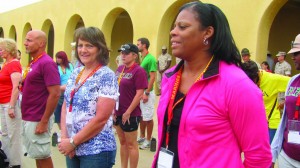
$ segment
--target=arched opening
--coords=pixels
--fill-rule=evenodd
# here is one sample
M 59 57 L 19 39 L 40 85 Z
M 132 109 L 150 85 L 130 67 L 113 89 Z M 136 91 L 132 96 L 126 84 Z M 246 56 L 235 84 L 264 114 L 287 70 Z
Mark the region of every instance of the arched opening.
M 54 43 L 55 37 L 53 24 L 52 24 L 51 20 L 47 19 L 43 24 L 42 29 L 46 34 L 47 38 L 48 42 L 47 40 L 47 45 L 46 50 L 47 54 L 53 58 L 54 52 Z
M 14 25 L 13 24 L 10 28 L 9 33 L 9 38 L 13 39 L 13 40 L 17 41 L 16 29 Z
M 0 38 L 4 38 L 4 31 L 2 27 L 0 27 Z
M 160 37 L 158 38 L 157 39 L 157 54 L 155 55 L 160 55 L 161 53 L 161 49 L 163 45 L 167 46 L 168 51 L 167 52 L 171 55 L 172 55 L 172 51 L 170 41 L 170 31 L 171 31 L 175 20 L 178 13 L 180 7 L 184 4 L 193 1 L 191 0 L 181 0 L 174 2 L 166 11 L 163 16 L 161 21 L 159 25 L 159 29 L 157 37 Z M 176 58 L 172 56 L 172 61 L 171 66 L 176 64 Z
M 22 54 L 21 61 L 22 65 L 26 65 L 27 67 L 27 65 L 31 60 L 30 56 L 26 54 L 25 50 L 26 51 L 24 44 L 23 46 L 22 44 L 22 52 L 21 50 Z M 27 33 L 32 30 L 32 27 L 30 23 L 26 23 L 23 29 L 23 33 L 22 38 L 23 39 L 22 42 L 24 42 L 26 38 Z
M 64 49 L 67 54 L 68 55 L 71 62 L 74 63 L 76 62 L 75 53 L 74 49 L 73 51 L 72 48 L 71 42 L 72 44 L 75 41 L 74 36 L 75 30 L 81 27 L 83 27 L 85 26 L 84 22 L 80 16 L 76 14 L 70 18 L 70 19 L 67 25 L 65 32 L 65 38 Z
M 296 35 L 300 34 L 300 1 L 298 0 L 289 0 L 282 6 L 275 17 L 270 29 L 269 39 L 268 46 L 268 50 L 270 50 L 273 56 L 273 57 L 277 62 L 276 54 L 280 51 L 288 52 L 290 50 L 291 46 L 291 41 L 295 40 Z M 292 73 L 293 75 L 297 73 L 297 71 L 294 64 L 289 55 L 287 55 L 286 59 L 287 63 L 288 61 L 292 67 Z
M 104 21 L 102 29 L 103 32 L 106 36 L 110 36 L 110 38 L 106 38 L 106 41 L 108 46 L 111 50 L 110 54 L 110 58 L 109 67 L 115 70 L 118 66 L 116 62 L 116 58 L 119 54 L 118 50 L 122 44 L 127 43 L 133 43 L 133 26 L 131 18 L 128 13 L 127 11 L 126 11 L 122 8 L 116 8 L 109 12 Z
M 0 38 L 4 38 L 4 32 L 2 27 L 0 27 Z M 2 64 L 3 60 L 1 56 L 0 59 L 0 64 Z

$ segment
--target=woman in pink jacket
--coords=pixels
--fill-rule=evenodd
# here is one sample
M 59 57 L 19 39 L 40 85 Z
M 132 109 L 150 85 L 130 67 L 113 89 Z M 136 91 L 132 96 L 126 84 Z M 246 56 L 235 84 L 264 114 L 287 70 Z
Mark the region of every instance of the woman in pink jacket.
M 268 168 L 271 164 L 271 155 L 269 141 L 267 124 L 261 91 L 245 74 L 241 69 L 241 57 L 232 37 L 227 19 L 221 10 L 217 7 L 211 4 L 206 4 L 198 1 L 185 4 L 180 10 L 171 32 L 172 54 L 183 60 L 175 67 L 166 72 L 162 82 L 162 92 L 157 112 L 158 118 L 158 151 L 155 156 L 152 167 L 208 168 L 217 167 L 224 168 L 240 168 L 247 167 Z M 244 152 L 244 159 L 240 156 Z

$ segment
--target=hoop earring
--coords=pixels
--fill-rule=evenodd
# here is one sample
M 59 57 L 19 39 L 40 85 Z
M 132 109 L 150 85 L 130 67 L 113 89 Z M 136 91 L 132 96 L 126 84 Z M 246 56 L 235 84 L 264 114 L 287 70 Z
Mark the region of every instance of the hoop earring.
M 204 45 L 208 45 L 208 41 L 207 38 L 204 38 L 203 43 Z

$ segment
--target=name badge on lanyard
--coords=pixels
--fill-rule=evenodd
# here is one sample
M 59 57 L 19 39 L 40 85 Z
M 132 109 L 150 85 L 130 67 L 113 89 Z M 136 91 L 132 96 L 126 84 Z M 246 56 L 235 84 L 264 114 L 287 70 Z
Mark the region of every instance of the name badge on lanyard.
M 294 115 L 293 120 L 288 120 L 288 143 L 299 144 L 300 144 L 300 123 L 299 118 L 300 102 L 300 94 L 299 94 L 296 101 L 296 105 Z
M 288 120 L 288 143 L 300 144 L 300 121 L 296 120 Z
M 173 166 L 174 154 L 173 152 L 168 150 L 164 148 L 161 148 L 159 152 L 159 155 L 157 164 L 157 168 L 172 168 Z

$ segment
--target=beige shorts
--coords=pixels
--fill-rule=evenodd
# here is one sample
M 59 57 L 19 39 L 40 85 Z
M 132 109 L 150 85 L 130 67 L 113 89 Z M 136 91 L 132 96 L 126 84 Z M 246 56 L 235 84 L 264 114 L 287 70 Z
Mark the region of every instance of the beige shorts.
M 153 118 L 154 113 L 155 109 L 155 96 L 154 91 L 151 91 L 149 94 L 148 98 L 148 102 L 144 103 L 143 104 L 143 100 L 140 101 L 140 106 L 142 113 L 142 120 L 145 121 L 151 121 Z
M 50 146 L 51 142 L 50 137 L 51 139 L 51 131 L 53 124 L 53 116 L 52 116 L 48 124 L 48 131 L 42 134 L 35 134 L 35 130 L 38 123 L 39 122 L 23 121 L 23 134 L 22 132 L 23 140 L 24 152 L 27 153 L 27 156 L 34 159 L 45 159 L 50 157 L 51 155 L 51 150 Z

